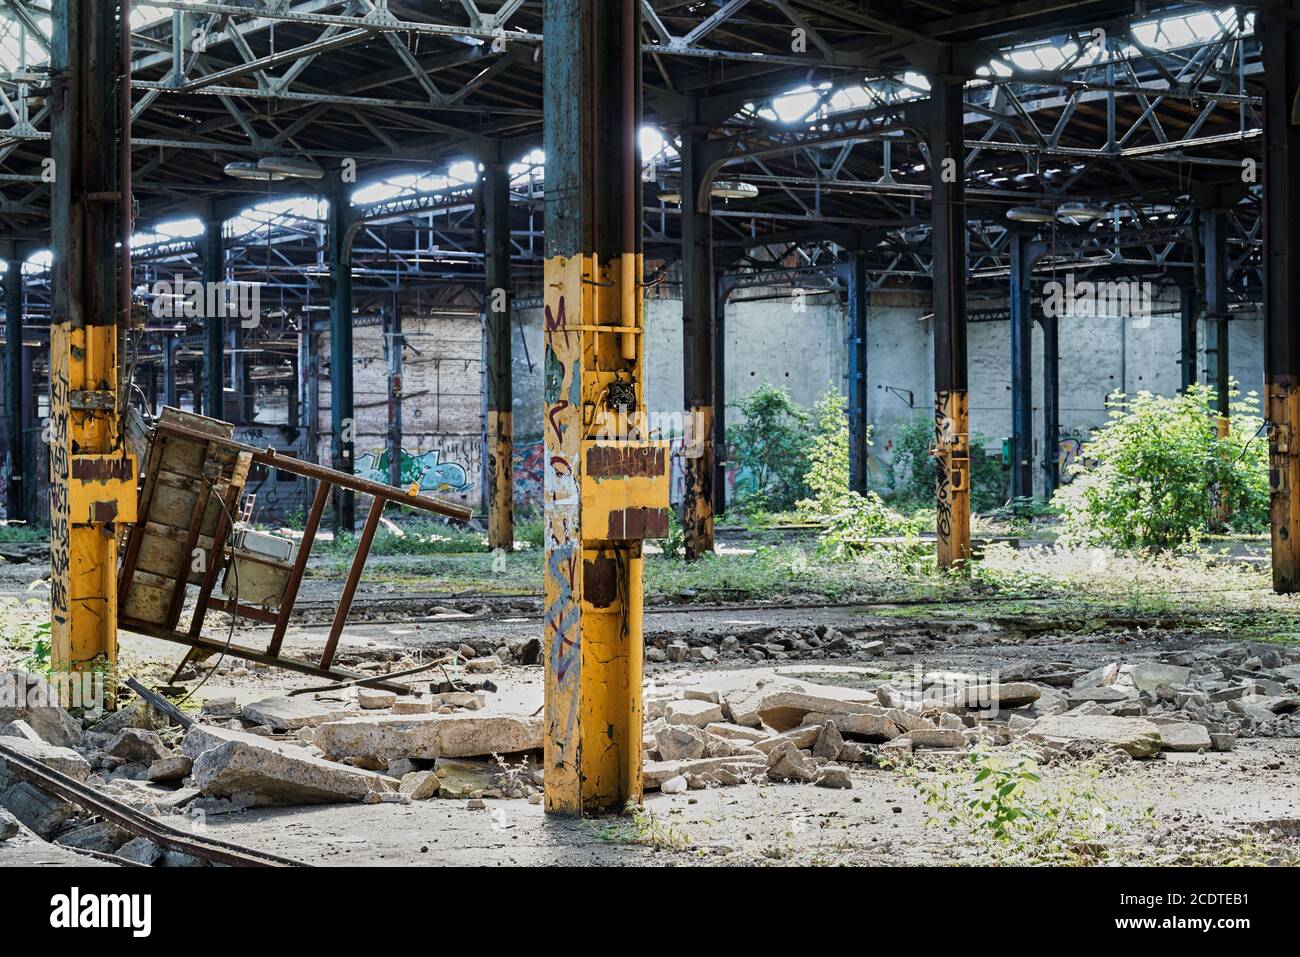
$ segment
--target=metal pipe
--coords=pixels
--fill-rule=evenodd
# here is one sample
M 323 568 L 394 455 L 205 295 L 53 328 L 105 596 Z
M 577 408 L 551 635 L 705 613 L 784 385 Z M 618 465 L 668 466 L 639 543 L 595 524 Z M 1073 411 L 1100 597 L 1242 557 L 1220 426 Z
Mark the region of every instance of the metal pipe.
M 638 131 L 636 127 L 636 112 L 639 51 L 637 40 L 636 0 L 622 0 L 620 26 L 622 35 L 621 52 L 622 61 L 621 94 L 621 130 L 623 137 L 623 173 L 621 274 L 620 287 L 622 306 L 621 325 L 632 328 L 636 327 L 636 298 L 638 283 L 636 272 L 636 254 L 641 205 L 638 154 Z M 638 357 L 635 335 L 626 334 L 621 337 L 621 353 L 624 360 L 634 360 Z

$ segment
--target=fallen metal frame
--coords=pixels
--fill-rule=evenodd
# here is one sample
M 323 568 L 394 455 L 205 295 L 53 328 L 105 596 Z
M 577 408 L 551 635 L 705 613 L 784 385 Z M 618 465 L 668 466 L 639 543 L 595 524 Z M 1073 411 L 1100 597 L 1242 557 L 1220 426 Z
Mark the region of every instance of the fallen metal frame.
M 190 650 L 178 669 L 196 654 L 225 654 L 276 667 L 342 682 L 370 677 L 333 666 L 334 658 L 384 508 L 391 502 L 466 522 L 472 517 L 472 509 L 379 483 L 201 431 L 163 418 L 156 423 L 153 448 L 144 469 L 139 522 L 130 528 L 119 574 L 118 593 L 122 601 L 121 627 L 140 634 L 188 646 Z M 283 597 L 275 611 L 241 602 L 211 597 L 220 570 L 225 567 L 234 501 L 226 501 L 219 511 L 192 618 L 186 630 L 178 629 L 179 619 L 190 582 L 185 567 L 179 571 L 166 621 L 160 625 L 128 616 L 124 612 L 149 514 L 150 498 L 164 460 L 160 449 L 171 439 L 204 446 L 206 458 L 215 449 L 248 457 L 251 463 L 294 474 L 318 483 L 294 562 L 286 568 L 289 576 Z M 282 656 L 283 641 L 327 501 L 334 487 L 373 497 L 320 660 L 316 663 Z M 202 636 L 202 627 L 210 609 L 275 626 L 265 650 Z M 211 485 L 196 496 L 195 517 L 182 553 L 186 562 L 198 547 L 202 517 L 212 493 Z M 367 685 L 401 693 L 410 692 L 408 687 L 389 681 L 367 681 Z M 225 497 L 235 499 L 243 483 L 229 487 Z

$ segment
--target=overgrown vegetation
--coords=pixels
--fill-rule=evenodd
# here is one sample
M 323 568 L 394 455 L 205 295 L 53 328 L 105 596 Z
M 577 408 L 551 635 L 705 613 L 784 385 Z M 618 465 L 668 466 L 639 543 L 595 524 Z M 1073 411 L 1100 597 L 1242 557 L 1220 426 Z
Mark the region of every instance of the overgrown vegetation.
M 692 840 L 681 826 L 667 820 L 635 802 L 628 802 L 624 816 L 615 823 L 603 826 L 599 832 L 601 839 L 607 842 L 644 846 L 657 850 L 683 850 L 690 846 Z
M 819 538 L 819 552 L 825 557 L 835 560 L 848 560 L 862 555 L 871 545 L 871 538 L 894 534 L 914 535 L 917 531 L 913 524 L 889 508 L 875 491 L 860 493 L 850 488 L 849 428 L 846 412 L 847 400 L 838 390 L 832 389 L 825 393 L 815 408 L 816 433 L 809 447 L 809 466 L 803 481 L 810 491 L 812 497 L 799 501 L 797 508 L 800 518 L 825 526 Z
M 1118 549 L 1160 551 L 1195 545 L 1210 531 L 1258 532 L 1269 527 L 1268 447 L 1255 393 L 1239 398 L 1234 386 L 1229 429 L 1221 436 L 1212 390 L 1197 384 L 1182 394 L 1162 397 L 1145 391 L 1130 397 L 1117 392 L 1108 398 L 1109 421 L 1086 443 L 1082 462 L 1072 467 L 1074 481 L 1058 490 L 1053 503 L 1065 518 L 1064 542 L 1077 544 L 1110 546 Z
M 26 544 L 47 542 L 49 538 L 49 532 L 46 528 L 30 524 L 14 523 L 16 524 L 0 523 L 0 544 Z
M 763 383 L 748 397 L 732 405 L 741 412 L 742 422 L 727 429 L 727 446 L 731 462 L 740 472 L 743 485 L 733 504 L 737 510 L 748 513 L 786 511 L 809 493 L 804 480 L 809 439 L 810 414 L 794 402 L 787 390 Z
M 913 503 L 933 505 L 937 481 L 937 465 L 931 453 L 935 438 L 934 419 L 925 413 L 917 413 L 912 420 L 899 430 L 894 439 L 889 479 L 894 501 L 899 505 Z M 970 442 L 971 474 L 971 504 L 973 510 L 981 512 L 999 508 L 1007 502 L 1008 494 L 1009 468 L 1002 463 L 1000 456 L 989 456 L 987 447 L 988 439 L 978 434 L 972 434 Z

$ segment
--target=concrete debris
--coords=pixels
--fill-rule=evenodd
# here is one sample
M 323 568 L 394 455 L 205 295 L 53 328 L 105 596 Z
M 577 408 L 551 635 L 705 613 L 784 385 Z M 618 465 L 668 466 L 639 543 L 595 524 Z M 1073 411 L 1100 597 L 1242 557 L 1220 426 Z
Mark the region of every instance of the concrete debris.
M 156 760 L 150 764 L 147 774 L 149 780 L 156 783 L 168 783 L 179 782 L 185 779 L 191 772 L 193 765 L 192 759 L 184 755 L 175 755 Z
M 831 715 L 817 712 L 805 715 L 804 720 L 809 724 L 820 725 L 833 720 L 839 733 L 849 738 L 879 743 L 893 739 L 901 733 L 898 723 L 883 709 L 871 709 L 858 712 Z M 915 716 L 915 725 L 924 728 L 932 727 L 931 723 Z
M 766 768 L 768 779 L 775 781 L 792 781 L 804 783 L 812 782 L 818 776 L 818 765 L 791 741 L 783 741 L 769 753 Z
M 4 808 L 0 808 L 0 842 L 5 841 L 17 835 L 21 829 L 21 825 L 17 818 L 16 818 Z
M 814 757 L 832 761 L 838 758 L 843 748 L 845 742 L 834 721 L 828 721 L 823 727 L 812 749 L 812 753 Z
M 61 747 L 72 747 L 82 744 L 83 730 L 81 724 L 59 705 L 57 695 L 44 678 L 21 670 L 0 673 L 0 726 L 22 719 L 46 743 Z
M 720 772 L 730 772 L 751 777 L 762 771 L 766 765 L 766 758 L 762 755 L 755 756 L 738 756 L 719 758 L 706 758 L 689 761 L 646 761 L 643 766 L 643 784 L 646 790 L 658 790 L 664 781 L 679 775 L 701 777 Z
M 117 850 L 116 855 L 126 860 L 145 866 L 155 866 L 164 856 L 163 848 L 144 838 L 135 838 L 125 844 Z
M 661 760 L 674 760 L 693 759 L 703 757 L 710 737 L 706 732 L 689 725 L 670 725 L 659 730 L 655 736 L 655 748 Z
M 397 699 L 397 694 L 394 692 L 358 687 L 357 692 L 358 703 L 361 708 L 367 710 L 379 710 L 391 708 Z
M 407 697 L 396 699 L 391 709 L 393 714 L 401 715 L 408 714 L 424 714 L 433 713 L 435 709 L 432 700 Z
M 1204 726 L 1183 721 L 1158 717 L 1153 717 L 1149 719 L 1158 729 L 1161 736 L 1161 748 L 1166 751 L 1183 752 L 1201 752 L 1210 750 L 1212 746 L 1210 734 Z
M 106 854 L 113 854 L 131 839 L 132 835 L 114 824 L 104 821 L 96 821 L 57 835 L 53 843 L 63 846 L 81 850 L 88 850 Z
M 817 685 L 811 688 L 789 679 L 776 678 L 753 687 L 725 695 L 724 702 L 730 713 L 731 722 L 742 726 L 757 727 L 765 725 L 779 731 L 786 731 L 799 725 L 807 714 L 815 712 L 833 714 L 859 712 L 865 706 L 879 704 L 876 694 L 855 689 Z
M 286 696 L 269 698 L 243 706 L 241 714 L 242 719 L 255 725 L 268 727 L 277 732 L 286 732 L 317 726 L 327 721 L 341 719 L 355 712 L 336 703 L 314 700 L 306 695 L 291 697 Z
M 0 737 L 15 737 L 22 738 L 28 741 L 41 743 L 42 739 L 25 720 L 17 720 L 0 727 Z
M 542 724 L 541 719 L 501 715 L 430 714 L 426 715 L 357 717 L 320 725 L 315 730 L 315 743 L 326 756 L 335 760 L 368 756 L 386 764 L 403 757 L 432 759 L 442 757 L 469 757 L 539 750 L 543 747 Z
M 663 715 L 670 724 L 687 725 L 701 728 L 709 724 L 724 721 L 724 715 L 720 705 L 708 701 L 694 700 L 685 700 L 670 702 Z
M 1135 758 L 1151 757 L 1160 751 L 1162 741 L 1160 731 L 1154 724 L 1142 718 L 1131 718 L 1063 715 L 1042 718 L 1027 732 L 1030 739 L 1058 746 L 1081 741 L 1094 742 L 1120 749 Z
M 441 781 L 433 770 L 411 772 L 402 777 L 399 791 L 413 801 L 427 800 L 438 795 L 440 789 Z
M 104 749 L 105 753 L 124 762 L 149 766 L 154 762 L 171 756 L 172 753 L 156 732 L 137 728 L 127 728 L 120 731 Z
M 843 767 L 829 766 L 821 770 L 815 782 L 818 787 L 837 789 L 851 789 L 853 785 L 849 770 Z
M 195 784 L 205 796 L 228 797 L 241 792 L 253 792 L 256 805 L 339 803 L 364 800 L 367 794 L 387 790 L 385 779 L 378 775 L 311 756 L 301 748 L 264 742 L 252 743 L 245 740 L 230 740 L 203 752 L 195 759 L 192 774 Z

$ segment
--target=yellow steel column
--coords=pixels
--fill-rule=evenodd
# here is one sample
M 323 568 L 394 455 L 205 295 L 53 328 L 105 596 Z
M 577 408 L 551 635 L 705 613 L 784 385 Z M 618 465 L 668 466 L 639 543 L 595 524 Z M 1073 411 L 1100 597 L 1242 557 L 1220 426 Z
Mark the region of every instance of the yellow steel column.
M 639 7 L 630 1 L 552 0 L 545 6 L 546 182 L 545 347 L 545 802 L 547 811 L 570 814 L 619 809 L 641 798 L 642 539 L 667 534 L 668 445 L 645 437 L 642 262 L 640 250 L 641 205 L 636 135 L 640 125 Z
M 119 276 L 118 259 L 129 270 L 130 201 L 129 136 L 121 136 L 121 115 L 129 112 L 129 84 L 120 84 L 115 73 L 127 59 L 122 50 L 130 43 L 116 28 L 124 3 L 57 0 L 52 9 L 52 217 L 53 254 L 51 322 L 49 447 L 50 451 L 52 665 L 61 693 L 75 695 L 81 684 L 65 680 L 73 673 L 111 667 L 116 662 L 116 523 L 135 521 L 137 464 L 125 447 L 121 413 L 124 402 L 118 353 L 121 310 L 130 308 L 129 272 Z M 105 91 L 119 89 L 117 109 L 104 109 Z

